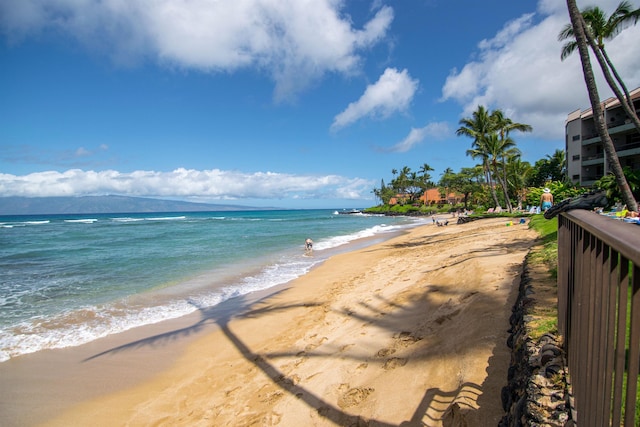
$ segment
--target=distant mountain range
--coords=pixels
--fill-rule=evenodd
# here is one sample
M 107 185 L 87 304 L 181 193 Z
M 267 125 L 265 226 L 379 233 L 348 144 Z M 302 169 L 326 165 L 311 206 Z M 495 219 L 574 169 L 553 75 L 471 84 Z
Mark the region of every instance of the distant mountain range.
M 0 197 L 0 215 L 28 215 L 51 214 L 86 214 L 109 213 L 143 213 L 217 211 L 246 210 L 262 210 L 266 208 L 255 208 L 243 206 L 210 204 L 132 197 L 107 195 L 109 196 L 58 197 Z

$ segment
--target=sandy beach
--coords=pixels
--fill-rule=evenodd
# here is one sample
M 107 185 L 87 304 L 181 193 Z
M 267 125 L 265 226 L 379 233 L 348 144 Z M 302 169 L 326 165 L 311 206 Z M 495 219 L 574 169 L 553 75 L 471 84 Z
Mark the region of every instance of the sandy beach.
M 136 330 L 74 348 L 36 353 L 0 364 L 0 424 L 7 426 L 41 425 L 54 426 L 336 426 L 495 426 L 503 415 L 500 392 L 506 382 L 510 353 L 506 345 L 508 321 L 516 296 L 524 257 L 537 236 L 524 225 L 506 226 L 508 219 L 496 218 L 443 227 L 425 225 L 387 241 L 332 258 L 308 274 L 284 286 L 247 298 L 239 298 L 216 308 L 202 308 L 197 315 Z

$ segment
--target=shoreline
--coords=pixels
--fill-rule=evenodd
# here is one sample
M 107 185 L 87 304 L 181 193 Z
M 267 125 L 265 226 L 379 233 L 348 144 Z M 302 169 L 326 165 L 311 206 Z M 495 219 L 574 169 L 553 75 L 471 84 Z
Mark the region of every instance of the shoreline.
M 293 242 L 291 236 L 306 234 L 307 230 L 298 223 L 318 224 L 336 215 L 304 214 L 293 217 L 300 219 L 291 225 L 280 225 L 283 217 L 241 220 L 229 219 L 233 225 L 228 231 L 210 231 L 209 239 L 202 236 L 189 243 L 187 235 L 196 223 L 204 230 L 226 230 L 224 219 L 196 218 L 191 221 L 173 221 L 168 225 L 121 225 L 111 227 L 111 222 L 101 228 L 80 226 L 81 234 L 73 234 L 75 229 L 64 225 L 54 231 L 63 233 L 65 243 L 78 237 L 80 248 L 93 238 L 81 239 L 88 234 L 100 241 L 86 250 L 65 253 L 67 243 L 60 244 L 60 252 L 38 237 L 48 235 L 49 229 L 25 228 L 13 235 L 17 260 L 8 266 L 3 289 L 8 303 L 2 309 L 0 363 L 19 356 L 53 348 L 64 348 L 81 345 L 97 339 L 149 324 L 177 318 L 196 311 L 196 306 L 212 306 L 232 297 L 280 285 L 305 274 L 316 264 L 333 255 L 385 240 L 420 221 L 367 218 L 326 223 L 318 230 L 317 249 L 311 257 L 303 251 L 302 240 Z M 168 255 L 164 248 L 154 255 L 154 245 L 142 240 L 140 249 L 136 249 L 137 235 L 153 235 L 164 231 L 181 242 L 174 255 Z M 53 260 L 30 259 L 26 248 L 40 245 L 56 254 Z M 114 249 L 109 239 L 125 238 L 122 248 Z M 18 241 L 21 236 L 30 242 L 29 235 L 34 239 L 33 245 L 25 246 Z M 254 229 L 261 230 L 257 243 L 249 237 Z M 60 271 L 64 272 L 63 280 L 56 277 Z M 226 242 L 228 237 L 234 245 L 215 242 Z M 241 233 L 242 237 L 235 238 L 232 233 Z
M 200 312 L 169 324 L 153 325 L 75 348 L 43 352 L 0 364 L 0 378 L 4 378 L 2 418 L 9 425 L 55 425 L 84 424 L 105 425 L 192 424 L 217 425 L 332 425 L 365 420 L 391 425 L 431 418 L 436 426 L 445 417 L 460 413 L 470 420 L 496 422 L 501 418 L 500 389 L 505 384 L 510 352 L 505 343 L 508 320 L 517 290 L 518 269 L 536 234 L 522 226 L 505 227 L 504 219 L 488 219 L 469 224 L 441 227 L 422 225 L 389 240 L 332 257 L 291 283 Z

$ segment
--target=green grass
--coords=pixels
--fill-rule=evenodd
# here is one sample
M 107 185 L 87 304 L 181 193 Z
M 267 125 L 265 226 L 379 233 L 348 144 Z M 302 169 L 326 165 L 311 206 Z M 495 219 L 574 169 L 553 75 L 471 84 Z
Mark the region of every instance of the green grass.
M 531 319 L 528 324 L 529 334 L 532 339 L 537 340 L 546 333 L 557 334 L 558 330 L 557 307 L 557 235 L 557 219 L 548 220 L 542 215 L 533 215 L 530 220 L 529 226 L 539 234 L 542 244 L 532 249 L 527 261 L 531 269 L 541 269 L 549 272 L 549 280 L 539 284 L 536 293 L 543 300 L 534 305 L 530 314 Z
M 551 275 L 554 279 L 557 279 L 557 250 L 558 252 L 557 235 L 558 228 L 557 217 L 550 220 L 545 219 L 543 215 L 536 215 L 531 217 L 530 223 L 530 227 L 539 233 L 542 240 L 543 246 L 541 249 L 533 251 L 530 258 L 530 262 L 543 264 L 548 268 Z

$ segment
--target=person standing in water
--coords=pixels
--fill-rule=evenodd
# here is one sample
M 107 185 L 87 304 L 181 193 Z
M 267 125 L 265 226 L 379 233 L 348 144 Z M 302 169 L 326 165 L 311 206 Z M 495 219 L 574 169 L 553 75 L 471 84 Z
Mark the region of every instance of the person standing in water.
M 313 242 L 311 238 L 307 238 L 305 241 L 305 248 L 306 252 L 311 252 L 313 248 Z

